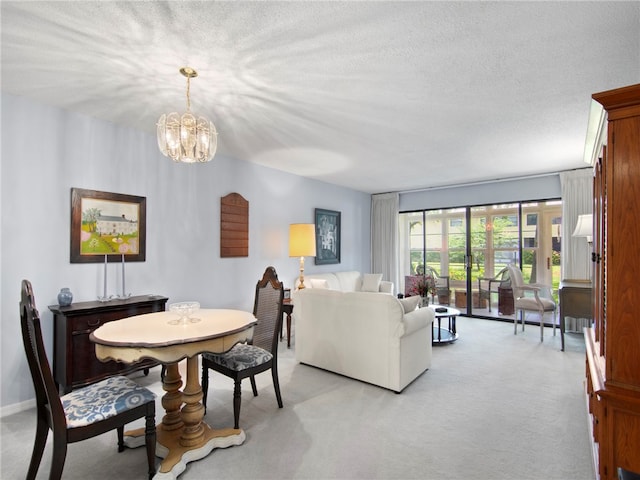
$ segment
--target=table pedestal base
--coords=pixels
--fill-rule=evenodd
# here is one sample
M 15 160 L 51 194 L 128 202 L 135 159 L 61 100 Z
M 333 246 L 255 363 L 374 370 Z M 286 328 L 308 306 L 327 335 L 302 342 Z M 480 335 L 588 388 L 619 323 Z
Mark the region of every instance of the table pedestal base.
M 153 480 L 176 479 L 186 468 L 188 462 L 195 461 L 205 457 L 215 448 L 225 448 L 236 445 L 241 445 L 247 437 L 242 429 L 212 429 L 207 425 L 203 423 L 204 430 L 204 439 L 202 445 L 190 447 L 180 446 L 180 430 L 168 431 L 164 430 L 161 424 L 157 430 L 158 441 L 157 439 L 156 455 L 164 458 Z
M 185 447 L 180 444 L 181 429 L 169 431 L 164 429 L 162 424 L 157 425 L 156 430 L 157 439 L 156 446 L 156 456 L 163 458 L 155 476 L 153 480 L 163 480 L 167 479 L 174 480 L 186 469 L 187 463 L 204 458 L 215 448 L 227 448 L 231 446 L 240 445 L 246 440 L 246 433 L 241 429 L 226 428 L 214 430 L 204 423 L 204 439 L 201 445 L 190 447 Z M 137 448 L 145 445 L 144 428 L 125 432 L 124 443 L 128 448 Z
M 240 445 L 246 440 L 246 433 L 241 429 L 226 428 L 214 430 L 204 423 L 204 439 L 201 445 L 186 447 L 180 445 L 181 429 L 169 431 L 164 429 L 162 424 L 157 425 L 156 430 L 157 439 L 156 446 L 156 456 L 163 458 L 155 476 L 154 480 L 176 479 L 186 469 L 187 463 L 204 458 L 215 448 L 227 448 L 231 446 Z M 124 443 L 128 448 L 137 448 L 145 445 L 144 429 L 138 429 L 125 432 Z

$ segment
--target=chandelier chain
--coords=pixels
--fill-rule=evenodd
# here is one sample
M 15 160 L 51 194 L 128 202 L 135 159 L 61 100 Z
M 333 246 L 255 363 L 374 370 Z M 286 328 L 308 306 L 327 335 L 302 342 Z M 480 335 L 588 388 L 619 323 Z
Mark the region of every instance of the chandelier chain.
M 187 111 L 190 112 L 190 78 L 191 77 L 187 76 L 187 90 L 186 94 L 187 98 Z

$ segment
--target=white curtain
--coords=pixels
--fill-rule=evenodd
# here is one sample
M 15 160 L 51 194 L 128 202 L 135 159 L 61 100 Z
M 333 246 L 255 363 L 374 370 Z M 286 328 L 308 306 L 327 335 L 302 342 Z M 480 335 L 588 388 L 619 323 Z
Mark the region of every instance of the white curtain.
M 592 168 L 560 173 L 563 205 L 561 270 L 563 279 L 590 280 L 592 275 L 591 246 L 584 237 L 572 237 L 579 215 L 592 213 L 593 179 Z M 584 327 L 590 327 L 591 320 L 565 317 L 565 327 L 567 331 L 582 331 Z
M 372 273 L 383 273 L 383 279 L 393 282 L 396 292 L 398 288 L 398 227 L 399 193 L 386 193 L 380 194 L 372 195 L 371 214 L 371 253 L 372 257 L 371 262 Z
M 560 173 L 563 205 L 562 218 L 562 246 L 561 265 L 562 279 L 591 280 L 591 247 L 584 237 L 572 237 L 579 215 L 592 213 L 593 177 L 592 169 L 588 168 Z

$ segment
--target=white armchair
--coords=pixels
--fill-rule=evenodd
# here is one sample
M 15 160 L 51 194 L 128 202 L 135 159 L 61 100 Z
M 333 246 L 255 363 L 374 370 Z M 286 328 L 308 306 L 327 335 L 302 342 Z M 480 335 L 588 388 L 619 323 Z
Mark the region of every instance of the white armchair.
M 557 306 L 551 292 L 551 286 L 539 284 L 525 284 L 523 278 L 521 270 L 512 263 L 507 266 L 509 273 L 513 292 L 515 312 L 514 319 L 514 334 L 517 334 L 518 313 L 519 311 L 523 332 L 525 327 L 524 318 L 524 311 L 534 311 L 539 313 L 541 342 L 543 341 L 544 325 L 544 313 L 549 311 L 553 312 L 553 333 L 555 337 L 556 316 Z

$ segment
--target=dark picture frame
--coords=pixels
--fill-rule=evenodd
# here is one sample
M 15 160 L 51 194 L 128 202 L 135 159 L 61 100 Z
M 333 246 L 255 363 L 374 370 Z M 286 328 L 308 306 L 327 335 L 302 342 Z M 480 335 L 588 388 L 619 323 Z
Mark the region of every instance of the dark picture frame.
M 146 261 L 146 197 L 75 188 L 71 188 L 70 263 L 97 263 L 107 261 L 113 262 L 127 261 Z
M 341 224 L 341 212 L 316 208 L 315 211 L 316 252 L 315 265 L 333 264 L 340 263 Z

